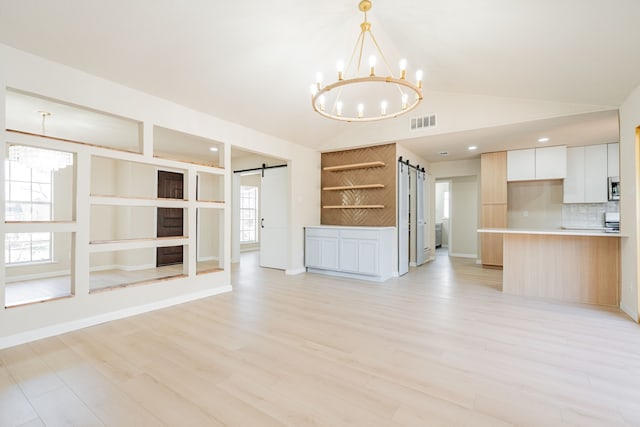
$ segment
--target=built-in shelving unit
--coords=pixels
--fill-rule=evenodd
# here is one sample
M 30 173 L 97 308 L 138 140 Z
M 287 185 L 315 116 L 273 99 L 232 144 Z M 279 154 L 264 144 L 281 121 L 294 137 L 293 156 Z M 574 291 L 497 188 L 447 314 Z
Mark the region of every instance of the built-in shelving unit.
M 323 187 L 323 191 L 340 191 L 344 190 L 365 189 L 377 189 L 386 187 L 382 184 L 364 184 L 362 185 L 355 185 L 339 186 L 327 187 Z
M 379 167 L 384 167 L 385 163 L 381 161 L 372 161 L 374 162 L 369 162 L 349 164 L 323 167 L 323 171 L 343 171 L 348 170 L 368 168 Z
M 381 209 L 385 207 L 384 205 L 327 205 L 322 207 L 324 208 L 322 209 Z

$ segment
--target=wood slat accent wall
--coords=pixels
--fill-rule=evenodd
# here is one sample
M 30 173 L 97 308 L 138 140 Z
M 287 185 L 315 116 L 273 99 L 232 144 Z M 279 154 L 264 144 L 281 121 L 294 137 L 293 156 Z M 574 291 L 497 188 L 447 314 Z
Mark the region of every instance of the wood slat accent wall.
M 321 225 L 367 226 L 396 226 L 396 148 L 395 144 L 382 145 L 334 152 L 323 153 L 321 157 L 322 166 L 321 185 L 321 206 L 327 206 L 331 209 L 321 209 Z M 349 188 L 353 186 L 370 186 L 370 188 Z M 385 206 L 382 208 L 369 208 L 372 206 Z M 350 169 L 348 165 L 359 166 Z M 335 206 L 345 206 L 344 210 Z M 354 206 L 364 206 L 361 210 Z M 335 187 L 344 188 L 336 191 Z M 371 167 L 365 166 L 371 163 Z

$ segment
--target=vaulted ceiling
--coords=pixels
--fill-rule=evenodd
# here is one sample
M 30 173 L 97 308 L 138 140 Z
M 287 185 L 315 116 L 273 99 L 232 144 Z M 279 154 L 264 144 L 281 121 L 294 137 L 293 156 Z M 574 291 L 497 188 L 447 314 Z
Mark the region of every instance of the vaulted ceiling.
M 485 0 L 374 0 L 369 20 L 391 64 L 405 56 L 412 67 L 425 69 L 425 100 L 413 116 L 436 112 L 439 126 L 417 132 L 409 130 L 409 116 L 372 124 L 339 123 L 320 117 L 311 110 L 308 88 L 318 70 L 332 76 L 335 62 L 350 55 L 362 18 L 355 0 L 325 0 L 318 2 L 294 0 L 257 1 L 172 0 L 68 0 L 55 2 L 40 0 L 0 0 L 0 42 L 245 126 L 294 142 L 322 150 L 400 140 L 428 160 L 438 160 L 437 153 L 447 147 L 454 159 L 470 155 L 463 150 L 473 140 L 479 152 L 528 145 L 538 136 L 556 131 L 558 144 L 612 142 L 617 139 L 617 108 L 640 82 L 640 3 L 636 0 Z

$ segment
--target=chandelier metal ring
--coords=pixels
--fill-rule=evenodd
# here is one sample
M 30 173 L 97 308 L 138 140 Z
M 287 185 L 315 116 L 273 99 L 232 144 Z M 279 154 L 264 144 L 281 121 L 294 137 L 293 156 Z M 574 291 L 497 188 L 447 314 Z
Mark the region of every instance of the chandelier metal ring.
M 385 77 L 379 76 L 368 76 L 349 79 L 339 80 L 331 84 L 322 87 L 316 94 L 312 96 L 312 107 L 316 112 L 325 117 L 341 121 L 352 122 L 365 122 L 381 120 L 389 118 L 393 118 L 406 113 L 416 108 L 423 98 L 421 90 L 417 85 L 405 79 L 400 79 L 389 76 Z M 351 84 L 366 83 L 370 82 L 398 84 L 408 88 L 415 92 L 415 96 L 414 101 L 405 108 L 397 112 L 379 116 L 361 117 L 338 115 L 327 111 L 318 104 L 318 99 L 324 94 L 334 89 Z

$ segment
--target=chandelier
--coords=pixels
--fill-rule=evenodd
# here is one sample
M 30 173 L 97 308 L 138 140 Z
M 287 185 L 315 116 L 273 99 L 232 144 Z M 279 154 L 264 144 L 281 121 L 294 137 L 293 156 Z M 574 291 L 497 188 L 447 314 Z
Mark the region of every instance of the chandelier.
M 390 66 L 371 30 L 371 23 L 367 21 L 367 13 L 372 7 L 371 0 L 361 0 L 358 8 L 364 15 L 364 20 L 360 25 L 361 30 L 346 68 L 341 60 L 337 64 L 337 81 L 324 85 L 322 73 L 317 73 L 315 84 L 311 85 L 312 104 L 313 110 L 325 117 L 337 120 L 351 122 L 365 122 L 397 117 L 414 109 L 422 100 L 422 70 L 417 70 L 415 84 L 407 79 L 407 60 L 401 59 L 399 66 L 399 77 L 394 77 Z M 367 35 L 371 46 L 368 67 L 361 75 L 361 66 L 365 52 Z M 382 59 L 387 75 L 376 75 L 377 55 Z

